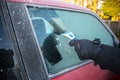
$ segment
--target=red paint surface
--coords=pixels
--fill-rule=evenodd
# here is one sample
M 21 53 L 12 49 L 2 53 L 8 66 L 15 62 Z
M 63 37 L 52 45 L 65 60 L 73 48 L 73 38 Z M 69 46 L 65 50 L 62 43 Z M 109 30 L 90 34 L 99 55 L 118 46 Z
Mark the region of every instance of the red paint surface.
M 120 80 L 120 77 L 117 75 L 116 75 L 113 73 L 106 70 L 102 70 L 98 67 L 100 66 L 94 66 L 94 64 L 92 63 L 90 64 L 89 64 L 79 68 L 67 73 L 52 79 L 53 80 Z
M 59 7 L 64 8 L 74 9 L 79 10 L 91 12 L 91 10 L 90 10 L 86 8 L 85 8 L 72 4 L 68 3 L 70 4 L 64 2 L 53 0 L 6 0 L 8 1 L 15 2 L 19 2 L 28 3 L 35 4 L 46 5 Z

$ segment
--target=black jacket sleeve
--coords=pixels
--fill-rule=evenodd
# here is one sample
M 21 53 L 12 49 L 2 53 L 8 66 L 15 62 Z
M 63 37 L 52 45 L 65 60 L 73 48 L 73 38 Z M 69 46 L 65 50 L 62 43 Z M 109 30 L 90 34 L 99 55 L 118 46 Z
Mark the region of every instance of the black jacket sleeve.
M 98 64 L 99 64 L 102 69 L 107 69 L 120 75 L 120 48 L 112 47 L 113 46 L 103 45 L 102 43 L 101 48 L 101 50 L 99 52 L 97 56 L 97 59 L 94 61 Z

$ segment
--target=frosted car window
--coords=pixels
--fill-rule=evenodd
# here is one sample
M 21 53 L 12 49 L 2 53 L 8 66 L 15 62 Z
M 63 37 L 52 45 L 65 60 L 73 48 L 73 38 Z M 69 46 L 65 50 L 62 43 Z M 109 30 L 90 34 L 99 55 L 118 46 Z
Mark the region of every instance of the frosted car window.
M 107 44 L 113 46 L 112 36 L 110 34 L 103 25 L 98 19 L 91 15 L 86 13 L 70 11 L 62 10 L 51 9 L 41 8 L 28 8 L 31 18 L 37 17 L 41 17 L 45 19 L 51 25 L 45 25 L 45 21 L 43 24 L 44 24 L 43 26 L 37 25 L 38 27 L 37 29 L 36 26 L 35 26 L 33 21 L 32 21 L 34 29 L 38 39 L 38 43 L 39 42 L 43 41 L 42 45 L 40 45 L 40 47 L 43 53 L 47 68 L 49 73 L 55 73 L 57 72 L 73 66 L 78 65 L 83 62 L 78 58 L 78 57 L 75 51 L 74 52 L 74 48 L 69 46 L 68 43 L 70 40 L 70 39 L 62 35 L 63 33 L 68 32 L 73 33 L 76 38 L 81 39 L 86 39 L 93 40 L 96 38 L 100 38 L 102 43 Z M 40 35 L 44 33 L 43 32 L 39 30 L 38 32 L 38 29 L 41 29 L 47 27 L 45 26 L 49 27 L 53 27 L 54 30 L 47 34 L 48 35 L 43 37 Z M 36 23 L 41 23 L 38 21 L 36 21 Z M 49 29 L 48 27 L 47 29 Z
M 48 35 L 49 34 L 53 32 L 53 27 L 43 18 L 39 17 L 35 17 L 31 19 L 34 26 L 34 28 L 36 32 L 37 38 L 38 36 L 39 44 L 42 45 L 43 45 L 43 43 L 45 39 Z M 40 41 L 40 39 L 41 39 L 41 40 Z
M 102 42 L 102 43 L 110 45 L 113 45 L 113 43 L 111 35 L 109 33 L 101 23 L 101 22 L 96 19 L 96 18 L 89 14 L 81 13 L 80 14 L 78 13 L 69 12 L 69 13 L 66 11 L 61 11 L 57 10 L 56 12 L 60 18 L 66 26 L 65 28 L 68 27 L 69 29 L 69 31 L 71 31 L 75 34 L 77 38 L 82 39 L 87 39 L 92 40 L 96 38 L 100 38 Z M 72 16 L 72 17 L 69 16 L 73 15 Z

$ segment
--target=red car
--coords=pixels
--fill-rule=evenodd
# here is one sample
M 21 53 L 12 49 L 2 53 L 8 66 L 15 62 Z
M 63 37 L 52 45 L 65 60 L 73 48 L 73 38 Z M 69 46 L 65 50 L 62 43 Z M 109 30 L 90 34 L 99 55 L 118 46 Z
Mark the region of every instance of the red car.
M 93 40 L 96 38 L 100 38 L 102 43 L 113 46 L 118 47 L 119 42 L 118 40 L 111 30 L 96 14 L 89 10 L 85 8 L 71 4 L 68 4 L 61 2 L 50 0 L 0 0 L 0 54 L 6 54 L 7 56 L 0 55 L 0 65 L 2 65 L 0 68 L 1 73 L 0 74 L 0 80 L 4 80 L 4 78 L 8 78 L 5 80 L 120 80 L 120 79 L 119 75 L 117 75 L 107 70 L 101 70 L 99 66 L 100 65 L 95 66 L 93 61 L 91 60 L 87 60 L 81 61 L 78 57 L 73 47 L 69 46 L 68 43 L 71 39 L 71 37 L 81 39 L 86 39 Z M 66 33 L 70 34 L 66 36 Z

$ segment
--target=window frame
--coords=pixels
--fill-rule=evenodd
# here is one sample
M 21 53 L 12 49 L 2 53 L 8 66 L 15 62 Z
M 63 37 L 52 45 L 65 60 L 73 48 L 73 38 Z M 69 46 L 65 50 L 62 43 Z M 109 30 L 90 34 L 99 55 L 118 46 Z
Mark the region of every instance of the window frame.
M 30 19 L 30 15 L 28 9 L 27 10 L 28 6 L 31 7 L 42 8 L 46 8 L 60 10 L 71 11 L 78 12 L 79 14 L 79 12 L 83 13 L 88 14 L 96 18 L 104 27 L 109 33 L 111 35 L 113 42 L 114 46 L 118 47 L 119 43 L 118 39 L 116 37 L 112 31 L 106 23 L 101 20 L 103 19 L 101 19 L 94 13 L 93 12 L 81 11 L 74 9 L 65 8 L 53 6 L 45 5 L 31 4 L 26 4 L 26 10 L 29 16 L 29 21 Z M 81 63 L 82 64 L 75 65 L 71 67 L 68 67 L 68 69 L 64 69 L 59 72 L 58 72 L 54 74 L 49 74 L 47 70 L 47 65 L 46 67 L 45 61 L 46 60 L 42 59 L 44 64 L 44 66 L 49 77 L 50 78 L 54 78 L 65 73 L 69 72 L 78 68 L 86 65 L 94 61 L 90 60 L 86 60 Z M 37 44 L 38 48 L 39 46 L 38 41 L 35 33 L 34 28 L 31 21 L 30 20 L 31 23 L 31 24 L 34 34 Z M 42 57 L 44 56 L 42 55 L 41 55 Z M 41 53 L 41 48 L 40 51 Z
M 13 27 L 9 12 L 8 8 L 7 3 L 5 0 L 1 0 L 0 3 L 0 10 L 1 14 L 0 15 L 2 19 L 1 19 L 6 33 L 9 40 L 9 42 L 11 46 L 11 47 L 13 50 L 16 56 L 19 67 L 18 66 L 19 75 L 21 80 L 28 80 L 26 74 L 25 70 L 21 57 L 18 45 L 16 40 L 16 36 L 15 36 Z
M 7 6 L 8 12 L 5 13 L 5 17 L 6 16 L 9 17 L 9 21 L 8 22 L 10 21 L 11 22 L 11 26 L 13 30 L 13 32 L 10 31 L 14 36 L 16 42 L 15 46 L 19 49 L 17 51 L 19 52 L 18 55 L 19 53 L 18 57 L 20 57 L 23 70 L 23 73 L 20 74 L 23 74 L 23 80 L 27 80 L 31 79 L 40 80 L 38 79 L 48 80 L 48 77 L 45 72 L 42 61 L 41 62 L 41 58 L 39 54 L 38 47 L 36 46 L 36 42 L 34 38 L 30 23 L 28 18 L 28 14 L 25 12 L 27 12 L 25 8 L 26 3 L 19 2 L 15 2 L 7 1 Z M 21 16 L 18 18 L 16 17 Z M 8 19 L 7 17 L 6 21 Z M 33 63 L 34 61 L 34 65 Z M 7 15 L 8 13 L 8 16 Z M 8 26 L 9 28 L 9 25 Z

